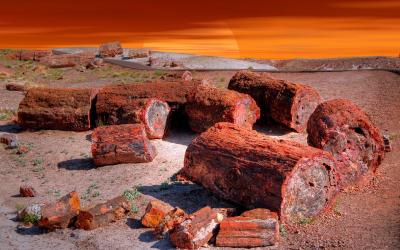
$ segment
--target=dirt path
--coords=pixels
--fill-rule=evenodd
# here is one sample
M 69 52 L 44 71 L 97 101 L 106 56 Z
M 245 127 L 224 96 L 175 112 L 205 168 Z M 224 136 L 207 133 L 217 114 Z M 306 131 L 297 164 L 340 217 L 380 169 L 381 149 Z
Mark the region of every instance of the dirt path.
M 191 212 L 207 204 L 214 206 L 227 206 L 197 185 L 183 185 L 168 181 L 183 166 L 183 158 L 186 147 L 196 135 L 188 131 L 174 131 L 164 140 L 153 141 L 159 153 L 154 162 L 145 164 L 127 164 L 97 168 L 93 167 L 90 161 L 90 132 L 81 133 L 56 131 L 43 131 L 33 132 L 25 131 L 18 133 L 20 142 L 29 147 L 31 152 L 23 156 L 16 155 L 14 151 L 0 148 L 0 249 L 168 249 L 173 248 L 167 240 L 155 241 L 149 230 L 141 228 L 138 220 L 141 216 L 148 201 L 157 198 Z M 400 249 L 400 161 L 400 76 L 391 72 L 367 72 L 272 74 L 276 77 L 307 83 L 317 88 L 325 99 L 338 98 L 348 98 L 354 101 L 370 114 L 373 121 L 387 134 L 391 136 L 393 145 L 393 152 L 389 153 L 379 169 L 378 174 L 367 187 L 360 187 L 341 194 L 332 211 L 308 224 L 299 226 L 298 230 L 286 233 L 277 249 Z M 16 207 L 33 203 L 55 200 L 61 195 L 75 189 L 83 196 L 83 206 L 107 200 L 134 186 L 138 187 L 143 194 L 136 203 L 140 211 L 134 217 L 91 232 L 68 229 L 50 233 L 45 233 L 36 228 L 28 229 L 18 227 L 18 223 L 14 222 Z M 257 127 L 261 132 L 271 135 L 299 141 L 305 144 L 307 135 L 291 133 L 279 127 Z M 16 108 L 22 97 L 21 93 L 4 91 L 4 84 L 0 82 L 0 104 Z M 220 79 L 218 83 L 220 87 L 225 86 L 234 72 L 203 72 L 196 75 L 213 79 Z M 21 198 L 16 196 L 20 185 L 25 183 L 33 185 L 39 193 L 37 198 Z M 0 131 L 14 131 L 15 127 L 7 125 L 4 120 L 0 125 Z M 67 85 L 70 86 L 89 86 L 87 82 Z

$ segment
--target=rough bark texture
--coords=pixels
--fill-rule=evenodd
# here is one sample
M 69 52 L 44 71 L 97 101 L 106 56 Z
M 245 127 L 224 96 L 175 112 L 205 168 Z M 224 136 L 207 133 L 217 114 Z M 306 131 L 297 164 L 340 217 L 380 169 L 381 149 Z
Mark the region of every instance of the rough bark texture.
M 246 248 L 271 246 L 276 244 L 279 239 L 279 223 L 277 214 L 266 209 L 254 209 L 244 213 L 240 216 L 236 217 L 227 218 L 222 221 L 220 225 L 220 230 L 216 239 L 216 245 L 223 247 L 242 247 Z
M 271 119 L 292 129 L 299 132 L 300 132 L 306 129 L 308 119 L 321 100 L 318 92 L 311 87 L 302 84 L 287 82 L 289 81 L 274 79 L 265 74 L 260 74 L 247 71 L 238 71 L 230 81 L 228 88 L 239 92 L 248 94 L 254 98 L 261 110 L 261 117 L 264 121 Z
M 368 173 L 374 173 L 378 166 L 384 158 L 384 142 L 379 130 L 371 121 L 367 114 L 349 100 L 341 99 L 335 99 L 320 104 L 310 118 L 307 129 L 309 145 L 320 148 L 333 154 L 338 163 L 338 171 L 341 176 L 341 182 L 344 187 L 362 179 L 360 178 Z
M 178 225 L 184 221 L 188 216 L 182 209 L 178 208 L 174 208 L 174 209 L 168 212 L 160 221 L 158 225 L 155 229 L 155 233 L 156 237 L 160 239 L 165 238 L 166 235 Z
M 26 60 L 40 61 L 41 58 L 52 55 L 52 51 L 48 50 L 26 50 L 22 51 L 18 51 L 14 53 L 10 54 L 10 59 L 21 60 L 27 61 Z
M 174 228 L 170 235 L 171 242 L 178 248 L 183 249 L 197 249 L 206 244 L 213 236 L 220 222 L 223 220 L 224 216 L 216 210 L 214 210 L 209 207 L 205 207 L 196 212 L 192 214 L 185 220 Z
M 123 196 L 119 196 L 106 202 L 95 206 L 92 208 L 84 210 L 81 210 L 77 218 L 75 225 L 78 229 L 91 230 L 101 227 L 105 226 L 111 223 L 119 220 L 125 217 L 126 213 L 130 211 L 131 207 L 131 203 Z
M 67 228 L 72 222 L 73 218 L 77 216 L 79 212 L 80 208 L 80 202 L 79 197 L 77 192 L 71 192 L 54 203 L 49 204 L 45 205 L 41 208 L 41 218 L 39 222 L 39 226 L 50 230 Z
M 218 123 L 192 141 L 186 152 L 184 166 L 180 174 L 203 186 L 218 196 L 249 208 L 268 208 L 274 211 L 279 211 L 282 221 L 289 224 L 298 222 L 303 219 L 312 218 L 327 208 L 337 191 L 337 178 L 335 162 L 330 154 L 321 150 L 293 142 L 281 140 L 276 140 L 251 130 L 240 128 L 231 123 Z
M 253 98 L 246 94 L 242 94 L 234 91 L 206 86 L 199 86 L 194 94 L 188 98 L 188 102 L 185 109 L 189 119 L 189 124 L 192 130 L 196 132 L 202 132 L 219 122 L 231 122 L 241 127 L 252 129 L 253 124 L 260 118 L 260 110 Z
M 169 105 L 165 102 L 154 98 L 140 99 L 132 99 L 128 96 L 120 95 L 116 95 L 107 91 L 100 91 L 97 96 L 96 106 L 97 124 L 110 125 L 137 123 L 142 123 L 145 127 L 148 137 L 152 139 L 159 139 L 163 138 L 166 131 L 170 110 Z
M 128 163 L 136 163 L 151 162 L 156 155 L 156 150 L 147 137 L 144 126 L 141 124 L 127 124 L 123 125 L 118 125 L 104 126 L 96 128 L 92 134 L 92 154 L 94 163 L 98 166 Z
M 7 83 L 6 85 L 6 89 L 9 91 L 19 91 L 21 92 L 26 91 L 27 87 L 26 88 L 25 84 L 13 83 Z
M 173 207 L 168 204 L 165 203 L 158 200 L 152 200 L 147 206 L 146 211 L 144 215 L 141 220 L 142 225 L 146 227 L 153 228 L 157 228 L 162 220 L 168 213 L 174 209 Z
M 91 129 L 91 121 L 90 112 L 93 100 L 97 91 L 92 89 L 50 88 L 33 88 L 28 90 L 24 98 L 19 106 L 18 115 L 18 121 L 22 127 L 32 129 L 51 129 L 62 130 L 83 131 Z
M 87 52 L 83 52 L 81 53 L 69 54 L 53 55 L 42 57 L 40 60 L 40 62 L 46 65 L 51 68 L 56 68 L 73 67 L 79 65 L 86 65 L 93 61 L 95 57 L 94 53 Z
M 102 44 L 99 49 L 99 55 L 102 57 L 114 57 L 117 55 L 122 55 L 123 53 L 123 49 L 121 46 L 120 42 L 116 41 L 117 42 L 105 43 L 107 44 Z
M 33 187 L 32 186 L 22 185 L 24 186 L 20 186 L 20 190 L 19 192 L 21 197 L 35 197 L 37 193 Z

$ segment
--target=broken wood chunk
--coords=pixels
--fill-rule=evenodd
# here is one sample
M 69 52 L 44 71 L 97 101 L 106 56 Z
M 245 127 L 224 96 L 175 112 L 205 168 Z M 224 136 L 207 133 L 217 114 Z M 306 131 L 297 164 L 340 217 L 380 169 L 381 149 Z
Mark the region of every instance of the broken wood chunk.
M 293 83 L 285 80 L 272 79 L 269 75 L 256 73 L 248 71 L 238 71 L 230 81 L 228 89 L 234 90 L 239 92 L 248 94 L 254 98 L 261 110 L 261 119 L 264 121 L 273 120 L 281 124 L 298 132 L 304 131 L 307 125 L 307 122 L 310 116 L 317 106 L 321 101 L 319 93 L 314 89 L 312 87 L 297 83 Z
M 152 200 L 147 206 L 146 211 L 144 215 L 141 220 L 142 225 L 146 227 L 153 228 L 157 228 L 162 220 L 168 213 L 174 209 L 173 207 L 168 204 L 165 203 L 158 200 Z
M 8 149 L 11 149 L 18 148 L 19 145 L 17 135 L 10 133 L 0 132 L 0 143 L 2 143 L 6 145 Z
M 241 127 L 247 128 L 251 129 L 253 125 L 260 116 L 260 110 L 254 100 L 248 95 L 239 93 L 234 91 L 206 86 L 199 86 L 194 94 L 188 98 L 188 102 L 185 109 L 189 119 L 189 124 L 192 130 L 196 132 L 202 132 L 206 130 L 210 127 L 219 122 L 231 122 Z
M 99 204 L 89 209 L 84 209 L 80 211 L 75 224 L 76 228 L 87 230 L 91 230 L 108 225 L 109 224 L 117 221 L 125 217 L 125 216 L 131 209 L 131 203 L 123 196 L 119 196 L 104 203 Z
M 108 125 L 126 124 L 135 123 L 142 123 L 145 127 L 147 135 L 151 139 L 161 139 L 163 138 L 167 128 L 167 124 L 170 112 L 169 105 L 165 102 L 154 98 L 138 99 L 133 99 L 128 96 L 122 95 L 115 95 L 107 91 L 100 91 L 97 96 L 96 106 L 97 120 L 97 124 Z
M 80 53 L 68 54 L 53 55 L 45 56 L 40 58 L 40 63 L 44 64 L 50 68 L 59 68 L 74 67 L 78 65 L 80 65 L 84 66 L 91 62 L 92 62 L 95 57 L 95 54 L 90 52 L 84 52 Z
M 219 197 L 231 201 L 248 208 L 268 208 L 274 211 L 279 211 L 281 220 L 285 223 L 297 223 L 303 219 L 315 217 L 329 206 L 337 192 L 337 177 L 335 161 L 331 154 L 318 149 L 290 141 L 276 140 L 252 130 L 243 129 L 231 123 L 219 123 L 193 140 L 186 150 L 184 166 L 180 174 L 201 185 Z
M 151 162 L 156 155 L 156 150 L 147 137 L 144 125 L 140 124 L 126 124 L 122 125 L 114 125 L 98 127 L 92 132 L 92 154 L 94 163 L 98 166 L 119 164 L 126 163 L 138 163 Z
M 80 202 L 79 197 L 77 192 L 71 192 L 58 200 L 54 203 L 44 205 L 41 209 L 41 218 L 39 221 L 39 226 L 50 230 L 67 228 L 73 222 L 74 218 L 78 215 L 80 208 Z
M 27 86 L 25 84 L 19 83 L 7 83 L 6 85 L 6 89 L 9 91 L 16 91 L 23 92 L 27 90 Z
M 216 246 L 221 247 L 241 247 L 246 248 L 271 246 L 276 244 L 279 240 L 279 223 L 277 214 L 266 209 L 256 209 L 245 212 L 242 216 L 226 218 L 220 224 L 220 230 L 216 239 Z
M 119 41 L 114 41 L 116 42 L 104 43 L 106 44 L 101 44 L 99 48 L 99 56 L 104 58 L 107 57 L 114 57 L 118 55 L 122 55 L 123 53 L 123 49 Z
M 19 105 L 18 114 L 18 121 L 21 126 L 26 129 L 50 129 L 59 130 L 82 131 L 88 130 L 92 127 L 90 113 L 93 100 L 97 91 L 93 89 L 52 88 L 30 88 L 27 92 L 23 100 Z
M 176 226 L 170 234 L 170 238 L 172 243 L 178 248 L 183 249 L 197 249 L 207 244 L 209 240 L 213 237 L 220 222 L 223 220 L 224 216 L 220 213 L 214 210 L 209 207 L 205 207 L 192 214 L 186 219 L 182 222 Z
M 31 186 L 26 185 L 22 185 L 21 187 L 20 185 L 20 188 L 19 192 L 21 197 L 35 197 L 37 193 L 33 187 Z
M 174 208 L 165 215 L 160 221 L 154 232 L 157 238 L 161 239 L 165 238 L 168 233 L 172 231 L 175 227 L 184 221 L 188 216 L 182 209 L 178 208 Z
M 363 179 L 362 177 L 367 176 L 374 173 L 384 157 L 384 142 L 379 130 L 371 121 L 367 114 L 360 109 L 360 108 L 350 101 L 345 99 L 335 99 L 320 104 L 310 118 L 307 129 L 309 145 L 322 149 L 333 154 L 337 161 L 338 171 L 341 177 L 341 186 L 345 187 Z
M 384 142 L 384 146 L 385 152 L 390 152 L 392 151 L 392 147 L 390 139 L 390 136 L 386 135 L 383 135 L 382 137 Z

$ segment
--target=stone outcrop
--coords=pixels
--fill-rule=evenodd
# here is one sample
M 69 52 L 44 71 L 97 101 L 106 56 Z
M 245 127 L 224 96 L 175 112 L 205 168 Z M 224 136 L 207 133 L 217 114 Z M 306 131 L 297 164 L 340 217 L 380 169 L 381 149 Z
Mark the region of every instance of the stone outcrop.
M 114 57 L 118 55 L 122 55 L 123 54 L 123 50 L 121 46 L 120 42 L 116 41 L 116 42 L 107 43 L 100 45 L 99 50 L 99 56 L 104 58 L 107 57 Z

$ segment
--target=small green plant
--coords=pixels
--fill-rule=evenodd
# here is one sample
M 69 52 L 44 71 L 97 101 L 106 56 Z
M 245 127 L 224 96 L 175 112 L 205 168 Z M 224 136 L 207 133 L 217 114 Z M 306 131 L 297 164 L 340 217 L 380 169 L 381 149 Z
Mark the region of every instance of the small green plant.
M 166 74 L 164 71 L 160 70 L 156 70 L 154 73 L 154 74 L 156 77 L 160 77 Z
M 94 183 L 90 185 L 85 192 L 81 197 L 82 200 L 91 200 L 91 198 L 95 198 L 100 196 L 101 195 L 99 191 L 97 189 L 100 187 L 95 183 Z
M 23 219 L 24 223 L 30 223 L 34 224 L 38 222 L 39 220 L 39 216 L 35 214 L 26 214 Z
M 11 120 L 11 118 L 15 113 L 13 111 L 9 110 L 1 110 L 0 113 L 0 121 L 4 121 Z
M 285 225 L 281 224 L 279 227 L 280 234 L 282 237 L 286 237 L 288 233 L 286 228 Z
M 49 70 L 45 73 L 45 77 L 50 80 L 58 80 L 63 79 L 64 71 L 61 69 L 47 69 Z
M 134 204 L 132 204 L 131 207 L 131 211 L 130 212 L 135 214 L 139 212 L 139 208 Z
M 39 166 L 43 164 L 43 159 L 41 158 L 35 158 L 32 162 L 33 166 Z
M 131 189 L 126 189 L 123 193 L 123 195 L 127 200 L 132 201 L 139 197 L 141 193 L 140 193 L 136 187 L 132 187 Z

